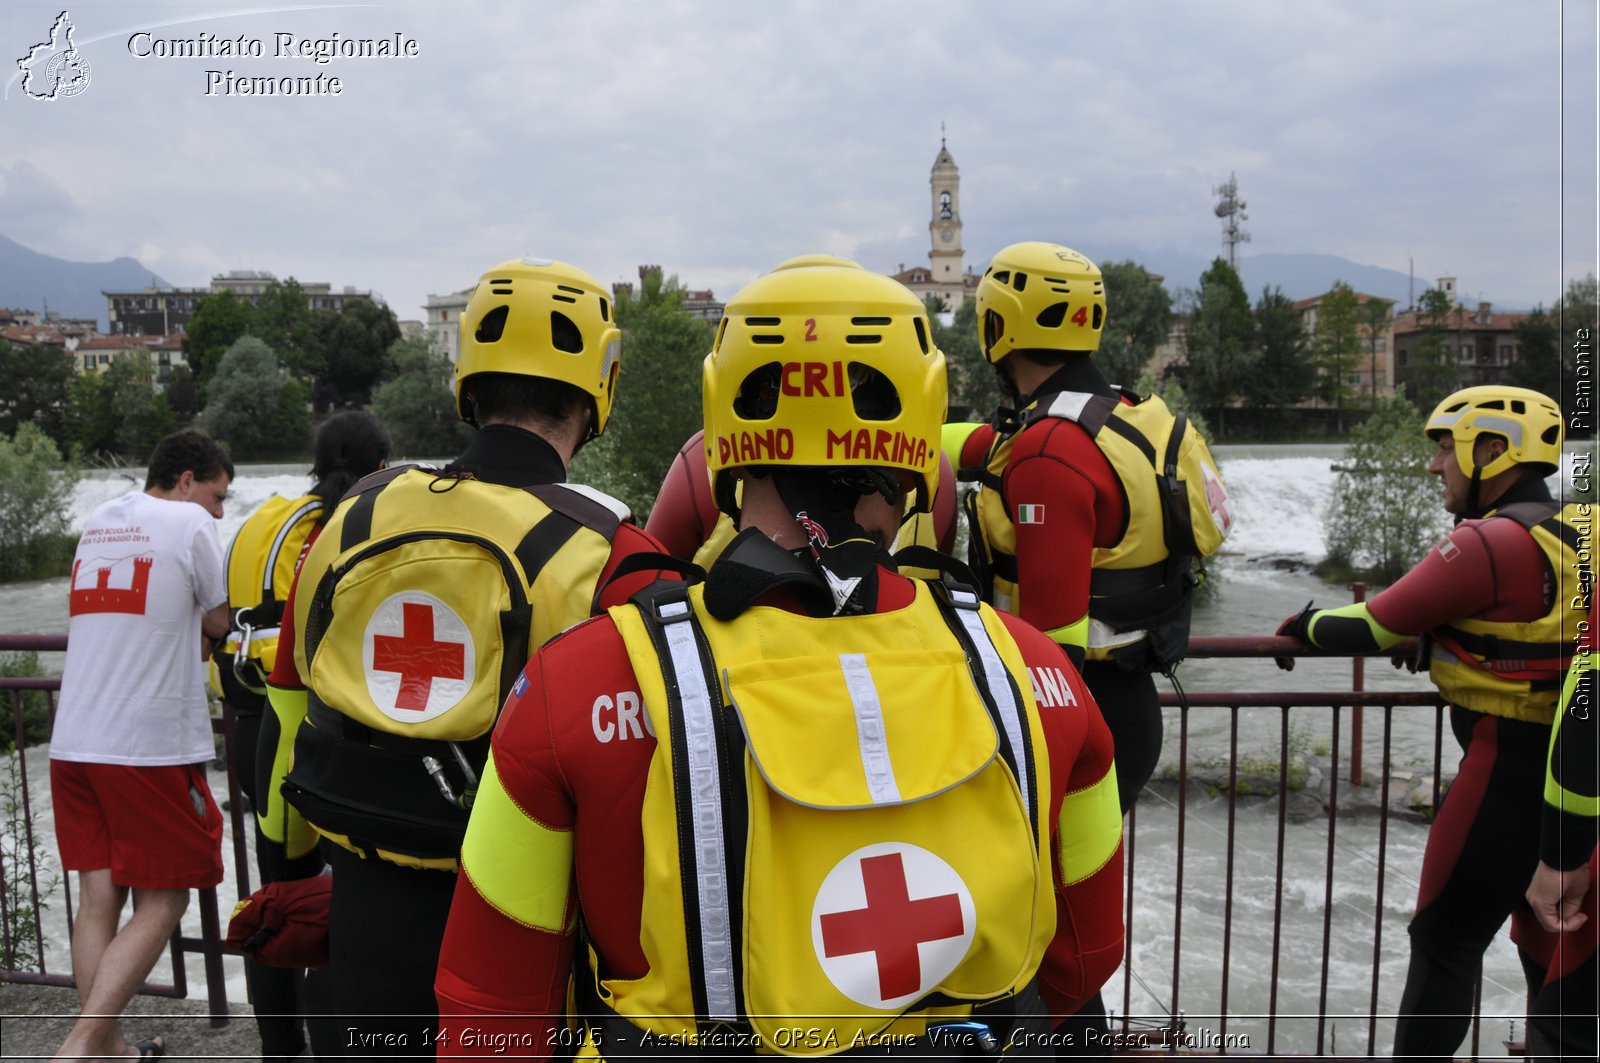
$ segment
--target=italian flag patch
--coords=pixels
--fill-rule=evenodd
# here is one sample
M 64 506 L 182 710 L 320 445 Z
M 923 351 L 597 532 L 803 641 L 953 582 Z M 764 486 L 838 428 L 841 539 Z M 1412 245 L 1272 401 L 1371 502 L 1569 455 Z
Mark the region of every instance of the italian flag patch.
M 1045 517 L 1045 509 L 1044 505 L 1026 504 L 1019 504 L 1016 508 L 1016 523 L 1021 524 L 1043 524 Z

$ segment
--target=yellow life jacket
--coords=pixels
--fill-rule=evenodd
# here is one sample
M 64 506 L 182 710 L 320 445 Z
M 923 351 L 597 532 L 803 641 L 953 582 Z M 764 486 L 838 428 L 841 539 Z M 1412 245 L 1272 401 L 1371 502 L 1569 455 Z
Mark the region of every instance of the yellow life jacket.
M 295 599 L 295 663 L 309 692 L 308 716 L 298 732 L 284 791 L 318 832 L 355 851 L 408 865 L 453 868 L 499 710 L 532 650 L 587 616 L 625 507 L 598 492 L 564 483 L 513 488 L 409 466 L 373 474 L 351 489 L 306 557 Z
M 231 627 L 220 662 L 226 668 L 231 659 L 233 674 L 249 691 L 265 696 L 265 679 L 274 668 L 280 626 L 302 548 L 324 512 L 323 498 L 308 494 L 294 500 L 275 495 L 262 504 L 239 528 L 228 548 L 226 562 Z
M 820 619 L 758 605 L 726 623 L 707 615 L 702 586 L 666 588 L 643 603 L 610 610 L 637 673 L 657 744 L 643 800 L 644 883 L 641 940 L 650 973 L 632 981 L 595 974 L 600 1005 L 632 1025 L 644 1044 L 743 1045 L 769 1053 L 816 1055 L 922 1035 L 931 1024 L 1028 991 L 1056 927 L 1047 820 L 1051 783 L 1043 731 L 1020 652 L 997 616 L 971 592 L 919 585 L 912 605 L 891 613 Z
M 1127 404 L 1114 397 L 1080 392 L 1046 393 L 998 429 L 982 469 L 963 469 L 961 478 L 978 480 L 981 487 L 967 498 L 971 562 L 995 608 L 1017 613 L 1021 607 L 1012 506 L 1002 492 L 1002 479 L 1018 436 L 1032 423 L 1051 418 L 1071 421 L 1085 429 L 1108 459 L 1125 496 L 1126 523 L 1114 545 L 1093 549 L 1087 631 L 1084 641 L 1088 660 L 1112 659 L 1133 671 L 1165 671 L 1182 659 L 1186 649 L 1197 566 L 1217 551 L 1231 527 L 1227 493 L 1206 443 L 1183 414 L 1173 415 L 1158 395 Z M 1049 594 L 1049 587 L 1029 590 L 1029 594 Z
M 1551 606 L 1543 617 L 1525 622 L 1462 620 L 1429 632 L 1430 650 L 1429 673 L 1443 697 L 1454 704 L 1492 715 L 1547 724 L 1553 721 L 1558 695 L 1585 624 L 1592 585 L 1592 507 L 1581 503 L 1529 502 L 1511 504 L 1488 515 L 1510 519 L 1526 527 L 1542 550 L 1556 582 Z

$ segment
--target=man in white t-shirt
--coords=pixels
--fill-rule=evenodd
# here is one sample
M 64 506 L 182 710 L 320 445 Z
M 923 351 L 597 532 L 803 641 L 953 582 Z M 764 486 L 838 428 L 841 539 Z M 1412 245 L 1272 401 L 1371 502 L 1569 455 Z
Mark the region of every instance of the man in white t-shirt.
M 151 456 L 145 488 L 99 505 L 87 521 L 74 558 L 70 596 L 69 646 L 49 754 L 57 837 L 64 869 L 78 872 L 79 890 L 71 959 L 83 1009 L 57 1056 L 161 1056 L 166 1050 L 160 1038 L 127 1044 L 117 1017 L 150 972 L 188 903 L 189 891 L 222 881 L 222 818 L 205 778 L 205 765 L 215 756 L 202 666 L 210 642 L 228 631 L 224 557 L 213 518 L 221 518 L 234 468 L 214 440 L 186 430 L 162 439 Z M 120 915 L 131 889 L 134 913 L 119 930 Z

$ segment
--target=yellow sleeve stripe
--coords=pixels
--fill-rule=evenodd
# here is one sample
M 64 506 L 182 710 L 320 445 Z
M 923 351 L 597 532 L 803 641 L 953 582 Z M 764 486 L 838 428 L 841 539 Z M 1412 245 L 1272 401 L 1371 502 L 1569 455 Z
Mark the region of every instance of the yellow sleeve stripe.
M 1109 766 L 1104 776 L 1089 787 L 1069 793 L 1063 799 L 1058 823 L 1059 855 L 1064 885 L 1071 885 L 1087 878 L 1105 865 L 1115 853 L 1122 837 L 1122 820 L 1115 773 Z
M 964 422 L 951 422 L 943 425 L 941 429 L 941 448 L 954 466 L 959 468 L 962 450 L 971 434 L 984 425 L 980 423 Z
M 274 687 L 269 685 L 267 689 L 269 708 L 276 718 L 277 743 L 273 751 L 273 762 L 266 792 L 257 811 L 257 821 L 263 835 L 269 840 L 284 845 L 286 854 L 291 859 L 296 859 L 310 851 L 316 844 L 317 834 L 294 807 L 286 802 L 281 791 L 281 785 L 292 766 L 295 738 L 308 712 L 308 694 L 306 690 Z
M 1087 649 L 1090 619 L 1087 614 L 1076 622 L 1043 632 L 1058 644 L 1075 646 Z
M 1586 684 L 1590 690 L 1594 690 L 1596 657 L 1592 652 L 1584 651 L 1577 655 L 1565 681 L 1559 703 L 1559 711 L 1552 729 L 1547 761 L 1544 799 L 1547 804 L 1568 814 L 1590 818 L 1600 818 L 1600 796 L 1583 795 L 1562 786 L 1554 771 L 1554 758 L 1561 729 L 1567 714 L 1578 710 L 1579 704 L 1579 687 Z M 1594 711 L 1593 706 L 1588 706 L 1586 711 Z
M 570 830 L 554 830 L 529 817 L 517 804 L 499 779 L 491 752 L 475 801 L 461 851 L 461 866 L 480 895 L 507 918 L 531 928 L 557 933 L 568 929 L 568 900 L 573 868 L 573 836 Z

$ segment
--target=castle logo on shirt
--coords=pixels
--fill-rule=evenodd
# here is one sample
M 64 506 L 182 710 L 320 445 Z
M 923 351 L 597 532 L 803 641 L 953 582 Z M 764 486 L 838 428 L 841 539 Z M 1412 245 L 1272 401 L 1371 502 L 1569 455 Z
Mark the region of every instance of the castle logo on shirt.
M 1045 506 L 1036 504 L 1019 504 L 1016 508 L 1016 524 L 1043 524 L 1045 520 Z

